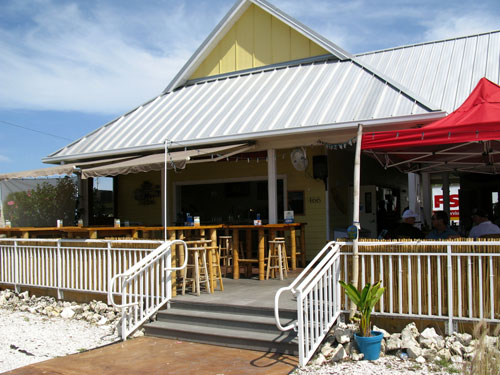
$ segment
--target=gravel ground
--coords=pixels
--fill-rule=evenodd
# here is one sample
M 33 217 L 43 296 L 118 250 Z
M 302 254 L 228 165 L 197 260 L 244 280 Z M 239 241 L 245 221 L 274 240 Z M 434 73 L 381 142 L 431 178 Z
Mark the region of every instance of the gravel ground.
M 349 360 L 322 366 L 309 366 L 297 369 L 293 374 L 296 375 L 399 375 L 403 374 L 422 375 L 448 375 L 458 373 L 462 373 L 460 364 L 454 369 L 447 367 L 445 368 L 435 364 L 422 364 L 409 360 L 403 360 L 395 356 L 384 356 L 375 361 L 363 361 L 354 362 Z
M 83 321 L 67 320 L 59 317 L 51 318 L 27 312 L 11 311 L 4 309 L 0 309 L 0 373 L 23 366 L 57 357 L 80 352 L 102 346 L 118 340 L 117 336 L 110 325 L 98 326 Z

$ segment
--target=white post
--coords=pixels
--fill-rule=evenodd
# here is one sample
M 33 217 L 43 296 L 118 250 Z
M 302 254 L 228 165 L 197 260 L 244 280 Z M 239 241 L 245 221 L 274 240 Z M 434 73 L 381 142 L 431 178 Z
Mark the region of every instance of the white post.
M 267 149 L 267 155 L 268 163 L 267 161 L 268 169 L 268 206 L 269 224 L 277 224 L 278 219 L 277 210 L 277 183 L 276 160 L 276 151 L 273 149 Z
M 429 229 L 431 226 L 431 220 L 433 203 L 432 200 L 432 192 L 430 180 L 430 173 L 422 173 L 422 185 L 423 195 L 422 199 L 423 207 L 424 220 L 423 221 Z
M 362 124 L 359 123 L 357 133 L 355 155 L 354 171 L 353 192 L 353 223 L 360 231 L 359 214 L 360 188 L 360 168 L 362 133 Z M 353 268 L 352 283 L 356 289 L 358 287 L 359 265 L 358 239 L 357 238 L 353 240 Z M 354 311 L 354 304 L 351 304 L 351 315 Z
M 443 201 L 443 209 L 447 214 L 449 218 L 450 215 L 450 200 L 449 179 L 449 173 L 445 171 L 442 175 L 442 181 Z
M 327 178 L 325 185 L 325 197 L 326 213 L 326 217 L 325 221 L 326 223 L 326 241 L 329 242 L 330 240 L 330 219 L 329 214 L 330 216 L 329 201 L 329 195 L 328 180 Z
M 420 221 L 420 211 L 418 195 L 419 187 L 419 175 L 412 173 L 408 173 L 408 191 L 409 209 L 413 211 L 417 216 L 417 221 Z
M 168 214 L 168 201 L 167 190 L 168 192 L 167 184 L 168 180 L 167 179 L 168 172 L 167 165 L 167 159 L 168 147 L 167 140 L 165 140 L 164 155 L 164 160 L 163 179 L 164 183 L 163 184 L 163 211 L 162 224 L 164 228 L 164 241 L 167 241 L 167 234 Z

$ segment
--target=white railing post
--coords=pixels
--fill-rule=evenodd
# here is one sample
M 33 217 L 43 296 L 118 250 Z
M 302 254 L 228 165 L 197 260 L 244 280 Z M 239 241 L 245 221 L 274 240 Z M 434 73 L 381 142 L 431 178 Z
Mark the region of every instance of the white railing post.
M 19 250 L 17 240 L 14 240 L 14 259 L 15 263 L 14 268 L 14 288 L 17 293 L 20 293 L 20 282 L 19 261 Z
M 60 301 L 64 298 L 64 294 L 62 290 L 63 285 L 62 284 L 62 274 L 63 270 L 62 257 L 61 251 L 60 240 L 58 240 L 57 243 L 57 297 Z
M 448 308 L 448 334 L 452 334 L 454 329 L 453 328 L 453 281 L 452 258 L 452 247 L 449 243 L 447 246 L 447 274 Z
M 111 288 L 111 280 L 113 276 L 111 273 L 112 273 L 111 266 L 111 243 L 107 241 L 106 263 L 106 275 L 107 285 L 107 289 Z M 108 297 L 108 304 L 111 304 L 111 300 L 110 302 Z M 111 292 L 114 293 L 114 291 Z

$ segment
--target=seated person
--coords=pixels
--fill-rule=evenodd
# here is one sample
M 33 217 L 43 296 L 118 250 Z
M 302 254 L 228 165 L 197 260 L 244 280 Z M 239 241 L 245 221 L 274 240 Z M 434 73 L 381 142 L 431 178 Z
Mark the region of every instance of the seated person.
M 500 227 L 494 224 L 488 219 L 488 215 L 485 210 L 479 209 L 474 209 L 473 211 L 472 218 L 474 225 L 470 231 L 469 237 L 473 238 L 477 238 L 483 236 L 493 234 L 500 234 Z
M 449 227 L 449 219 L 447 213 L 443 211 L 436 211 L 433 215 L 431 219 L 432 221 L 432 225 L 434 229 L 427 234 L 426 239 L 444 239 L 455 238 L 459 237 L 457 233 Z
M 416 219 L 416 214 L 412 210 L 408 209 L 403 212 L 402 218 L 402 222 L 390 233 L 390 238 L 398 238 L 419 239 L 424 239 L 424 234 L 418 228 L 414 226 Z

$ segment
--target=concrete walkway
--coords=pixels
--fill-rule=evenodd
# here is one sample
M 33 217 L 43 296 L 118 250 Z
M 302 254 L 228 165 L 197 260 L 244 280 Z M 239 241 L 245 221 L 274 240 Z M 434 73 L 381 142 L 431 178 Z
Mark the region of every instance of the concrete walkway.
M 125 375 L 131 374 L 172 375 L 281 375 L 288 374 L 294 370 L 298 364 L 298 359 L 291 356 L 230 348 L 164 339 L 149 337 L 141 337 L 82 353 L 54 359 L 42 362 L 7 372 L 5 374 L 25 375 L 40 374 L 74 375 L 87 374 L 112 375 L 116 374 Z

